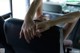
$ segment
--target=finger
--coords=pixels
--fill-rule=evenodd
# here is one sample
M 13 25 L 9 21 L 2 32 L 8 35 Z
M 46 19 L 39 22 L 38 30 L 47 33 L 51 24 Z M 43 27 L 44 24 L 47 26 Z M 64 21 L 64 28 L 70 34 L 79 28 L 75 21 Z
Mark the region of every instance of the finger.
M 40 29 L 35 30 L 38 32 L 36 33 L 40 33 L 44 31 L 44 28 Z
M 27 35 L 24 35 L 25 39 L 27 42 L 28 43 L 30 43 L 29 39 L 27 39 L 29 38 L 25 36 Z
M 34 38 L 34 34 L 33 33 L 34 29 L 32 27 L 31 30 L 31 38 Z
M 36 24 L 36 36 L 37 38 L 39 34 L 38 25 L 39 24 Z
M 34 26 L 33 29 L 33 34 L 35 37 L 36 33 L 36 26 Z
M 27 42 L 30 43 L 28 36 L 28 33 L 25 29 L 24 33 L 24 37 Z
M 40 30 L 37 30 L 37 37 L 39 37 L 40 39 L 41 35 Z
M 40 28 L 39 27 L 37 23 L 36 25 L 36 29 Z
M 21 38 L 23 34 L 23 31 L 21 29 L 19 38 Z
M 44 29 L 42 28 L 44 27 L 39 24 L 36 25 L 36 30 L 39 29 Z
M 31 39 L 32 31 L 30 27 L 28 30 L 28 35 L 30 41 Z
M 38 35 L 39 39 L 41 37 L 41 33 L 39 33 Z
M 28 28 L 27 32 L 28 36 L 28 39 L 31 40 L 31 36 L 33 35 L 32 32 L 31 28 Z

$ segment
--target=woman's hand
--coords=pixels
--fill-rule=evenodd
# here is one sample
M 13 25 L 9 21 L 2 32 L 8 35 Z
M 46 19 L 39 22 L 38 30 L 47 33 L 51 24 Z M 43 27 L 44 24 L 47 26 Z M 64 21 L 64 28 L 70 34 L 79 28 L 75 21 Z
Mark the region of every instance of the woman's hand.
M 29 21 L 25 22 L 25 20 L 21 28 L 20 34 L 20 38 L 22 38 L 23 35 L 25 39 L 29 44 L 30 42 L 30 41 L 33 37 L 34 39 L 34 36 L 36 33 L 35 29 L 36 31 L 36 26 L 34 22 L 32 20 L 31 22 Z
M 41 22 L 39 22 L 39 23 L 35 21 L 35 24 L 33 20 L 26 19 L 25 21 L 24 19 L 24 22 L 21 28 L 20 35 L 20 39 L 23 35 L 25 39 L 29 44 L 30 42 L 30 40 L 36 36 L 36 37 L 40 37 L 41 36 L 40 31 L 43 31 L 45 27 L 46 24 Z M 42 15 L 40 21 L 43 21 L 44 19 L 44 17 Z M 45 24 L 45 25 L 44 26 L 44 24 Z M 38 30 L 38 28 L 39 28 L 39 29 Z
M 45 21 L 41 22 L 36 24 L 36 32 L 40 32 L 38 33 L 48 30 L 50 28 L 49 24 Z

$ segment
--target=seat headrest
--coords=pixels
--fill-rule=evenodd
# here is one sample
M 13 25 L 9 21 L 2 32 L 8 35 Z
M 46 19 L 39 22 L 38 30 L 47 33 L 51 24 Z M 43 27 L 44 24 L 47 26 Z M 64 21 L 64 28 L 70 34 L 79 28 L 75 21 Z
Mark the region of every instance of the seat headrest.
M 24 39 L 20 39 L 19 36 L 20 31 L 23 21 L 21 20 L 11 18 L 11 19 L 6 20 L 4 24 L 5 35 L 7 38 L 8 43 L 12 45 L 12 46 L 25 48 L 27 47 L 27 44 L 25 40 Z M 22 45 L 23 45 L 23 46 L 22 47 Z
M 60 5 L 53 4 L 43 3 L 43 11 L 51 12 L 56 13 L 61 13 L 62 11 L 62 6 Z

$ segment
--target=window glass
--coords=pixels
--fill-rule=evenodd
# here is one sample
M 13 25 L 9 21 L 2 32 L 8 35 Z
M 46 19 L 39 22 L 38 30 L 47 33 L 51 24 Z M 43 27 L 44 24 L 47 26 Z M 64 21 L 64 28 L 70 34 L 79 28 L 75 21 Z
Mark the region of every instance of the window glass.
M 12 0 L 12 6 L 13 14 L 13 18 L 24 19 L 26 12 L 27 14 L 28 6 L 28 0 Z
M 0 16 L 8 13 L 11 12 L 10 9 L 10 0 L 0 0 Z
M 67 0 L 67 2 L 80 2 L 80 0 Z
M 33 1 L 34 0 L 30 0 L 30 5 Z
M 29 3 L 31 4 L 33 2 L 33 0 L 12 0 L 12 6 L 14 7 L 12 9 L 13 10 L 13 18 L 19 18 L 19 19 L 24 19 L 25 16 L 28 10 L 29 7 L 28 6 Z M 49 2 L 50 4 L 52 3 L 52 4 L 60 4 L 62 7 L 64 9 L 66 3 L 73 3 L 72 1 L 74 1 L 74 0 L 43 0 L 43 3 L 45 3 L 45 2 Z M 76 1 L 80 1 L 80 0 L 75 0 L 75 3 Z M 29 2 L 30 1 L 30 2 Z
M 66 0 L 66 3 L 72 4 L 76 4 L 80 3 L 80 0 Z
M 43 2 L 47 2 L 49 0 L 43 0 Z M 30 5 L 33 1 L 34 0 L 30 0 Z

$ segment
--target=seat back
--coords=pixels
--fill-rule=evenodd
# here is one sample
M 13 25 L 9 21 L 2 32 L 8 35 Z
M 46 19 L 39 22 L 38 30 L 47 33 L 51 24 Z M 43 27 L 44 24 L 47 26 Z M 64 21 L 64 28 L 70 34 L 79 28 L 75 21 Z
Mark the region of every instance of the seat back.
M 43 11 L 43 15 L 50 17 L 48 18 L 52 20 L 53 19 L 54 20 L 58 18 L 60 16 L 65 15 L 63 14 L 62 13 L 62 6 L 58 4 L 53 4 L 47 3 L 43 3 L 42 9 Z
M 5 36 L 4 33 L 3 24 L 4 26 L 4 21 L 3 17 L 0 16 L 0 43 L 2 43 L 6 42 Z
M 62 6 L 57 4 L 44 3 L 43 4 L 43 9 L 42 7 L 43 11 L 56 13 L 62 13 Z
M 6 20 L 4 25 L 6 26 L 4 26 L 5 30 L 5 34 L 7 38 L 8 43 L 14 46 L 19 47 L 17 46 L 25 48 L 27 43 L 26 42 L 24 39 L 20 39 L 19 37 L 19 33 L 21 29 L 21 26 L 23 22 L 22 20 L 14 19 L 8 19 L 10 20 Z M 23 46 L 21 46 L 22 44 Z M 25 44 L 26 45 L 24 45 L 24 44 Z
M 23 21 L 21 20 L 15 19 L 11 18 L 13 19 L 10 19 L 4 22 L 6 23 L 4 24 L 5 26 L 4 25 L 5 30 L 5 34 L 7 38 L 8 44 L 10 44 L 12 46 L 16 53 L 50 53 L 48 52 L 52 53 L 55 52 L 56 53 L 60 53 L 60 42 L 59 44 L 60 38 L 60 34 L 59 27 L 57 27 L 55 26 L 50 28 L 50 30 L 45 31 L 40 34 L 44 35 L 40 37 L 42 38 L 39 38 L 35 37 L 35 38 L 31 40 L 30 44 L 27 43 L 24 38 L 20 39 L 19 40 L 19 35 L 20 31 Z

